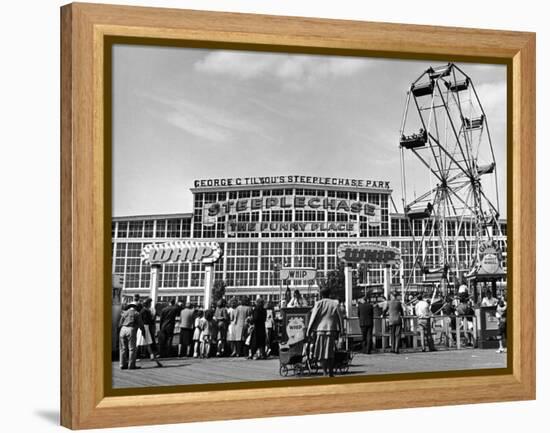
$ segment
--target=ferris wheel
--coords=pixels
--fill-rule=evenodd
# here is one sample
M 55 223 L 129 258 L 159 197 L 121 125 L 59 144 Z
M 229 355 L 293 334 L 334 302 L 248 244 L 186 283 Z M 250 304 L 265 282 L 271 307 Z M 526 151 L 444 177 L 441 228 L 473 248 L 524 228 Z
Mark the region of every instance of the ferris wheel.
M 412 83 L 408 91 L 400 132 L 401 170 L 403 206 L 413 237 L 413 265 L 425 274 L 436 273 L 441 275 L 442 283 L 448 280 L 449 272 L 472 269 L 476 262 L 479 243 L 501 233 L 498 221 L 500 213 L 496 161 L 486 116 L 472 80 L 463 70 L 453 63 L 428 68 Z M 421 233 L 414 228 L 418 226 L 422 227 Z M 426 252 L 426 244 L 433 253 Z

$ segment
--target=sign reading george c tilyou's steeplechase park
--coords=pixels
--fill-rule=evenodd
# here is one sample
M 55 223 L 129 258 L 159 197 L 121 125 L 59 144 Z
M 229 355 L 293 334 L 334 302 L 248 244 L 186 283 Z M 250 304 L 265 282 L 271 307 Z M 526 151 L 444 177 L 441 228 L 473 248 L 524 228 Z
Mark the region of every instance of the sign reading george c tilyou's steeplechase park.
M 205 226 L 214 225 L 219 217 L 228 214 L 234 215 L 243 212 L 269 210 L 282 210 L 301 209 L 307 211 L 325 210 L 339 212 L 345 212 L 366 217 L 369 225 L 379 225 L 381 221 L 381 211 L 379 205 L 357 200 L 339 199 L 332 197 L 304 196 L 300 195 L 292 196 L 277 196 L 257 197 L 233 199 L 205 204 L 203 214 L 203 222 Z M 288 184 L 303 183 L 309 185 L 328 185 L 379 188 L 384 189 L 389 192 L 389 182 L 356 179 L 326 178 L 307 176 L 277 176 L 262 178 L 235 178 L 195 180 L 195 187 L 218 187 L 223 186 Z M 226 228 L 227 233 L 232 233 L 245 231 L 252 232 L 285 231 L 304 231 L 357 232 L 359 225 L 353 222 L 345 223 L 312 223 L 290 222 L 243 222 L 229 221 Z
M 284 176 L 250 177 L 224 178 L 202 179 L 194 181 L 194 188 L 242 186 L 280 185 L 292 184 L 315 185 L 324 186 L 365 188 L 368 189 L 379 189 L 390 190 L 390 182 L 370 179 L 353 179 L 330 177 L 307 176 L 293 175 L 286 175 Z

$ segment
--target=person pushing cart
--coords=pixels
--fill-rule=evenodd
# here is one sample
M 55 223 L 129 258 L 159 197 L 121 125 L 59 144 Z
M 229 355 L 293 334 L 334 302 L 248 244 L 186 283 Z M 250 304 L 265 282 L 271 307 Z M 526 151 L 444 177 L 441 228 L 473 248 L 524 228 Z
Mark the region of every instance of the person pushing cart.
M 343 334 L 344 330 L 344 321 L 339 306 L 338 301 L 330 299 L 330 290 L 327 286 L 320 290 L 321 299 L 316 302 L 312 310 L 306 334 L 308 338 L 314 342 L 313 351 L 313 358 L 320 362 L 324 376 L 334 377 L 334 367 L 336 348 L 339 334 Z

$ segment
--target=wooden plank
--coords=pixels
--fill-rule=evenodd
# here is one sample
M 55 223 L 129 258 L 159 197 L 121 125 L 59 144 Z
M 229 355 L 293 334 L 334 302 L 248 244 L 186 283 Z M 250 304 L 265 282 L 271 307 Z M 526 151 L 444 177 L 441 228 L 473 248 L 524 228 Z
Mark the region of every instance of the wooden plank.
M 523 46 L 530 34 L 524 32 L 502 31 L 465 28 L 366 22 L 347 20 L 329 20 L 325 19 L 217 12 L 160 8 L 149 8 L 75 3 L 91 20 L 101 24 L 107 33 L 113 34 L 178 39 L 182 38 L 200 40 L 234 42 L 245 41 L 249 43 L 312 47 L 326 47 L 369 50 L 377 52 L 398 52 L 402 56 L 409 54 L 436 54 L 468 56 L 486 56 L 505 59 L 513 57 Z
M 72 428 L 72 415 L 74 411 L 74 401 L 78 396 L 74 389 L 72 369 L 74 353 L 72 343 L 72 316 L 71 312 L 72 288 L 72 193 L 72 86 L 72 8 L 61 8 L 61 75 L 60 79 L 61 101 L 61 150 L 60 173 L 61 183 L 60 236 L 61 256 L 60 260 L 61 294 L 61 369 L 60 421 L 62 425 Z
M 294 380 L 304 378 L 319 378 L 322 373 L 300 376 L 296 376 L 292 370 L 287 378 L 279 374 L 279 358 L 255 361 L 238 358 L 211 358 L 206 360 L 189 358 L 163 360 L 164 368 L 157 368 L 153 362 L 145 359 L 137 364 L 143 368 L 132 371 L 119 369 L 118 363 L 113 363 L 114 388 L 124 388 L 215 383 L 226 383 L 248 381 Z M 340 377 L 359 376 L 437 371 L 462 370 L 473 370 L 483 368 L 506 368 L 506 355 L 498 354 L 493 350 L 476 349 L 452 350 L 433 352 L 403 351 L 398 355 L 390 353 L 374 352 L 369 355 L 359 353 L 354 356 L 348 373 L 336 375 Z
M 511 163 L 512 169 L 508 179 L 513 191 L 513 201 L 508 213 L 513 215 L 512 226 L 512 260 L 513 296 L 511 304 L 514 327 L 512 337 L 514 348 L 513 357 L 514 375 L 522 385 L 529 398 L 535 398 L 536 392 L 535 372 L 536 368 L 535 328 L 536 276 L 536 260 L 535 256 L 536 240 L 536 184 L 536 149 L 535 145 L 536 123 L 536 97 L 535 38 L 533 34 L 514 58 L 513 64 L 512 89 L 513 96 L 512 123 L 513 157 Z

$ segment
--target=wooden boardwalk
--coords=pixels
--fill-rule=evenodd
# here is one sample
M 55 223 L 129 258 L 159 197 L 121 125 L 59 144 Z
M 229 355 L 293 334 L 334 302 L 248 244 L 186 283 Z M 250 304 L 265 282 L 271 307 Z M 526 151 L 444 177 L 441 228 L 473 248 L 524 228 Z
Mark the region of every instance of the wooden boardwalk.
M 117 362 L 113 363 L 113 388 L 124 388 L 213 383 L 225 383 L 247 381 L 280 380 L 292 380 L 296 377 L 291 372 L 288 377 L 280 377 L 279 372 L 279 358 L 273 357 L 267 360 L 248 360 L 244 358 L 211 358 L 207 359 L 177 358 L 163 360 L 164 368 L 158 368 L 150 360 L 143 360 L 137 363 L 143 368 L 136 370 L 120 370 Z M 354 357 L 347 375 L 375 375 L 382 374 L 439 371 L 502 368 L 506 367 L 506 354 L 498 354 L 489 349 L 466 349 L 422 353 L 418 352 L 404 353 L 397 355 L 389 353 L 379 353 L 368 355 L 358 354 Z M 297 376 L 301 378 L 310 376 Z

